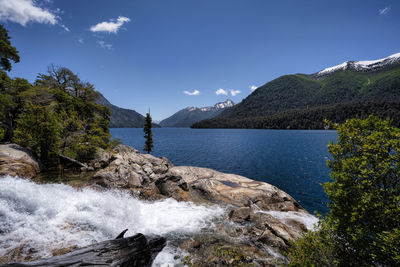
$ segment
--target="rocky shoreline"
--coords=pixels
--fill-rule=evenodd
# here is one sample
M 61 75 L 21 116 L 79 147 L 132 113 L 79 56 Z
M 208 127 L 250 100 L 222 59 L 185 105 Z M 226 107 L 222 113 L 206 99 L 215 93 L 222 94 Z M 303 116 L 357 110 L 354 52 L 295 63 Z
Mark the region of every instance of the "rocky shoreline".
M 236 261 L 253 266 L 272 266 L 289 263 L 284 255 L 290 245 L 291 241 L 298 238 L 309 229 L 316 220 L 289 195 L 276 187 L 266 183 L 252 180 L 238 175 L 222 173 L 214 170 L 204 168 L 187 166 L 174 166 L 168 159 L 155 157 L 149 154 L 142 154 L 134 148 L 124 145 L 118 145 L 111 151 L 99 150 L 94 160 L 83 166 L 79 166 L 80 171 L 90 173 L 94 179 L 87 185 L 98 190 L 118 189 L 128 192 L 134 197 L 148 201 L 154 201 L 168 198 L 172 198 L 178 201 L 191 202 L 201 205 L 218 205 L 226 209 L 226 222 L 215 225 L 215 229 L 211 229 L 206 233 L 179 241 L 178 247 L 188 253 L 183 262 L 206 266 L 235 265 Z M 30 178 L 35 177 L 40 171 L 40 164 L 29 151 L 13 144 L 0 145 L 0 176 L 9 175 Z

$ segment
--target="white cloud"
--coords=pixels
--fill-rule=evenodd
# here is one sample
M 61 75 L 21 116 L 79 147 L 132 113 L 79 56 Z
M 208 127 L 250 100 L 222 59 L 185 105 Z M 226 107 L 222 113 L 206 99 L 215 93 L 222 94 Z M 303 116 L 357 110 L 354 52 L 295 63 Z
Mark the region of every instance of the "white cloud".
M 231 90 L 233 89 L 229 90 L 232 96 L 236 96 L 238 94 L 242 92 L 239 90 Z
M 83 44 L 84 42 L 83 38 L 79 38 L 78 41 L 79 43 Z
M 50 11 L 46 9 L 40 7 L 32 0 L 0 0 L 0 21 L 9 21 L 21 24 L 22 26 L 26 26 L 30 22 L 49 24 L 54 25 L 58 23 L 56 15 Z
M 253 85 L 249 87 L 252 92 L 254 92 L 258 87 L 254 85 Z
M 98 44 L 103 48 L 111 50 L 112 48 L 112 44 L 109 44 L 104 41 L 97 41 Z
M 380 8 L 378 12 L 379 14 L 380 15 L 384 15 L 388 13 L 391 9 L 391 8 L 392 7 L 389 6 L 385 7 L 381 9 Z
M 200 94 L 200 91 L 196 90 L 192 91 L 194 92 L 184 91 L 184 94 L 192 96 L 195 96 Z
M 221 88 L 219 88 L 216 92 L 215 91 L 216 95 L 228 95 L 228 91 Z
M 66 26 L 62 24 L 59 25 L 65 30 L 65 31 L 70 32 L 70 29 Z
M 114 33 L 116 34 L 120 28 L 125 23 L 130 21 L 130 19 L 126 17 L 120 16 L 115 20 L 116 19 L 111 19 L 110 21 L 106 22 L 106 21 L 98 23 L 98 24 L 91 26 L 90 31 L 95 32 L 103 32 Z

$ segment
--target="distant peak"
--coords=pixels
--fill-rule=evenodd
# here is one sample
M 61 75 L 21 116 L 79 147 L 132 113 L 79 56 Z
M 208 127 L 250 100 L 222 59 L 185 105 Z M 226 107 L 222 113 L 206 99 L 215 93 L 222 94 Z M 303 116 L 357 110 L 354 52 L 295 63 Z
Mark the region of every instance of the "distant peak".
M 189 111 L 200 110 L 204 112 L 204 111 L 215 110 L 222 109 L 234 106 L 234 102 L 232 100 L 228 99 L 227 100 L 223 102 L 219 102 L 214 105 L 215 106 L 202 107 L 200 108 L 191 106 L 186 108 L 185 109 L 185 110 L 191 112 Z
M 197 107 L 191 106 L 186 108 L 184 108 L 188 111 L 192 111 L 198 109 Z
M 365 71 L 374 70 L 378 68 L 379 68 L 399 62 L 400 62 L 400 53 L 396 53 L 385 58 L 377 59 L 378 60 L 358 61 L 348 61 L 338 65 L 332 67 L 326 68 L 321 71 L 317 73 L 317 76 L 323 76 L 337 71 L 351 69 L 357 71 Z
M 234 102 L 232 100 L 228 99 L 226 101 L 222 102 L 220 102 L 214 105 L 214 108 L 218 108 L 218 109 L 230 107 L 234 106 Z

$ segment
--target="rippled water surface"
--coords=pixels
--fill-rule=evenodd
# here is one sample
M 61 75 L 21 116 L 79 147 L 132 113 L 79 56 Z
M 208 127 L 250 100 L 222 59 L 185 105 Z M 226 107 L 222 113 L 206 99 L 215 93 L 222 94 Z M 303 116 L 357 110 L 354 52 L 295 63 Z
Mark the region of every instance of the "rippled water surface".
M 176 165 L 190 165 L 210 168 L 224 172 L 242 175 L 253 179 L 270 183 L 292 195 L 305 208 L 310 212 L 317 211 L 324 214 L 327 210 L 326 204 L 327 198 L 320 184 L 329 180 L 329 170 L 325 163 L 329 156 L 327 149 L 329 141 L 335 141 L 337 136 L 335 131 L 301 130 L 265 130 L 231 129 L 201 129 L 179 128 L 153 128 L 153 138 L 155 142 L 154 155 L 167 157 Z M 125 144 L 130 145 L 142 151 L 144 141 L 142 128 L 115 128 L 110 130 L 114 138 L 120 138 Z

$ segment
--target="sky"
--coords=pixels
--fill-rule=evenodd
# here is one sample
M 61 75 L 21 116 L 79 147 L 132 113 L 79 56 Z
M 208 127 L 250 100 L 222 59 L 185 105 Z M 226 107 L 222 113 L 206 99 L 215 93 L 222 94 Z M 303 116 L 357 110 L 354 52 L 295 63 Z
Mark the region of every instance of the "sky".
M 12 44 L 19 50 L 21 61 L 13 66 L 10 76 L 26 78 L 33 83 L 38 73 L 44 73 L 50 64 L 64 66 L 79 74 L 80 78 L 91 83 L 112 103 L 120 107 L 133 109 L 144 115 L 150 108 L 153 120 L 161 120 L 188 106 L 209 106 L 228 99 L 238 103 L 258 87 L 282 75 L 298 73 L 314 73 L 331 66 L 350 60 L 374 60 L 400 52 L 400 0 L 348 0 L 344 1 L 308 0 L 125 0 L 0 0 L 0 21 L 10 33 Z

